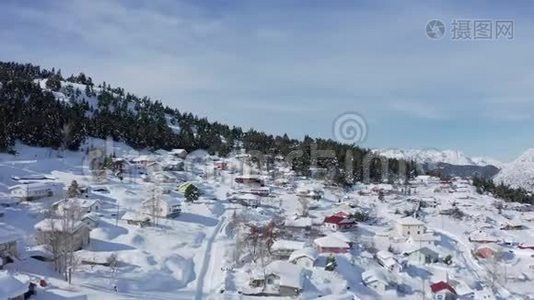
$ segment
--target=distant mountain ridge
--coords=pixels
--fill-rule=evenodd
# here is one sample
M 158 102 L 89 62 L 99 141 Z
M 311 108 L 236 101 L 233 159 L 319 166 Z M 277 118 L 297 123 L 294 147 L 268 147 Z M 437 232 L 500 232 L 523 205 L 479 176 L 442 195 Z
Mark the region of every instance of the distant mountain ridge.
M 510 163 L 505 165 L 500 171 L 493 179 L 496 184 L 504 183 L 506 185 L 516 188 L 522 188 L 529 191 L 534 192 L 534 148 L 526 150 L 522 155 L 520 155 L 517 159 Z
M 390 158 L 412 160 L 422 164 L 434 164 L 443 163 L 451 165 L 466 166 L 477 166 L 481 167 L 488 166 L 494 166 L 498 168 L 502 168 L 503 163 L 495 159 L 484 157 L 470 157 L 464 154 L 463 152 L 455 150 L 441 150 L 429 149 L 423 150 L 411 149 L 407 150 L 393 149 L 376 149 L 375 152 L 383 156 Z

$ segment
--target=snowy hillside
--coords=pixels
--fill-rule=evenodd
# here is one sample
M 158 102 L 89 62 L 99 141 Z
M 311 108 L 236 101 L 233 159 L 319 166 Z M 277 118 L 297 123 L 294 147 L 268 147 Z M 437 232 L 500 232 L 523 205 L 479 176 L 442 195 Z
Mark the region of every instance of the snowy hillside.
M 426 150 L 409 149 L 411 150 L 387 149 L 378 149 L 374 152 L 389 158 L 404 159 L 413 160 L 422 163 L 428 163 L 432 164 L 439 163 L 445 163 L 453 165 L 465 165 L 482 166 L 493 165 L 497 167 L 501 167 L 502 163 L 494 159 L 479 157 L 468 157 L 463 152 L 454 150 L 436 150 L 432 149 Z
M 510 186 L 515 187 L 520 187 L 530 191 L 534 191 L 534 149 L 529 149 L 519 157 L 517 159 L 503 167 L 501 171 L 494 177 L 494 182 L 499 183 L 503 183 Z

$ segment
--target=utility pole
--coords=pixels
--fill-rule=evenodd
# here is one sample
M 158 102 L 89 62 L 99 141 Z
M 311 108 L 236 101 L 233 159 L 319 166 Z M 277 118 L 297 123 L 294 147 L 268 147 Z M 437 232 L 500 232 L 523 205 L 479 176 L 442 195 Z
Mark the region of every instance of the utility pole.
M 422 299 L 425 300 L 425 280 L 426 279 L 422 278 Z

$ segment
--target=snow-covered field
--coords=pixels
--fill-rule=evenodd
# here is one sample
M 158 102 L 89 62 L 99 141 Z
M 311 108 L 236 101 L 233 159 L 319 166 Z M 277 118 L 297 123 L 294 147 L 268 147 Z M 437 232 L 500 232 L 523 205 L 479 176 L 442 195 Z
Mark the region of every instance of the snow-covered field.
M 242 170 L 256 171 L 236 158 L 227 158 L 228 170 L 215 170 L 212 158 L 192 160 L 185 171 L 168 171 L 179 179 L 174 183 L 150 182 L 136 170 L 121 180 L 110 172 L 101 182 L 96 182 L 89 169 L 87 147 L 112 149 L 116 157 L 135 158 L 138 154 L 125 145 L 92 139 L 78 152 L 63 152 L 17 145 L 18 155 L 0 154 L 0 201 L 10 202 L 9 188 L 17 184 L 13 177 L 34 181 L 37 176 L 50 176 L 46 181 L 62 182 L 67 189 L 73 179 L 81 185 L 94 187 L 88 199 L 98 199 L 103 204 L 98 213 L 98 226 L 90 231 L 90 244 L 75 253 L 80 261 L 104 262 L 114 254 L 119 262 L 116 269 L 102 265 L 76 264 L 71 285 L 46 262 L 32 258 L 38 249 L 34 225 L 44 219 L 44 214 L 62 195 L 3 207 L 4 216 L 0 218 L 0 226 L 12 226 L 20 236 L 18 240 L 19 258 L 5 266 L 9 272 L 27 274 L 34 283 L 44 278 L 48 285 L 36 288 L 35 299 L 242 299 L 258 297 L 245 295 L 250 288 L 250 281 L 258 270 L 278 272 L 272 263 L 280 258 L 268 253 L 260 255 L 261 259 L 253 259 L 249 240 L 237 240 L 248 232 L 238 228 L 263 227 L 272 220 L 276 231 L 274 240 L 288 239 L 301 242 L 308 248 L 315 247 L 314 240 L 325 235 L 349 242 L 351 246 L 347 253 L 333 255 L 337 265 L 333 271 L 324 270 L 330 254 L 321 252 L 312 265 L 304 268 L 300 298 L 311 299 L 321 296 L 325 299 L 418 299 L 432 296 L 431 284 L 441 281 L 448 282 L 458 295 L 480 298 L 484 292 L 499 299 L 534 297 L 534 251 L 525 247 L 534 245 L 534 212 L 528 211 L 529 207 L 509 203 L 499 206 L 491 195 L 478 195 L 466 179 L 443 182 L 433 178 L 422 177 L 409 185 L 359 184 L 349 192 L 327 185 L 322 181 L 295 177 L 279 163 L 278 179 L 256 170 L 264 178 L 269 189 L 270 196 L 243 197 L 242 190 L 249 188 L 235 184 L 234 179 Z M 154 196 L 154 190 L 170 186 L 177 187 L 181 181 L 193 182 L 201 191 L 200 198 L 191 203 L 182 201 L 180 214 L 173 218 L 159 218 L 155 225 L 142 227 L 120 220 L 125 213 L 140 214 L 144 201 Z M 368 220 L 345 232 L 335 232 L 322 226 L 324 218 L 340 212 L 350 213 L 359 212 L 369 216 Z M 413 238 L 414 232 L 399 232 L 408 215 L 424 223 L 422 232 Z M 412 253 L 425 246 L 440 256 L 435 262 L 425 263 L 414 259 Z M 320 199 L 306 200 L 308 217 L 300 216 L 304 210 L 296 191 L 313 191 L 322 195 Z M 379 264 L 375 254 L 388 252 L 400 267 L 389 270 Z M 499 258 L 475 258 L 474 252 L 481 246 L 495 247 Z M 389 284 L 385 292 L 361 280 L 373 271 L 376 277 Z M 162 163 L 170 156 L 162 154 L 153 157 Z M 230 194 L 239 194 L 238 201 L 230 201 Z M 183 195 L 173 193 L 169 195 L 183 200 Z M 450 264 L 442 262 L 449 254 L 451 258 Z M 278 280 L 288 275 L 280 271 Z M 304 229 L 294 224 L 307 224 Z M 254 205 L 244 206 L 252 200 Z

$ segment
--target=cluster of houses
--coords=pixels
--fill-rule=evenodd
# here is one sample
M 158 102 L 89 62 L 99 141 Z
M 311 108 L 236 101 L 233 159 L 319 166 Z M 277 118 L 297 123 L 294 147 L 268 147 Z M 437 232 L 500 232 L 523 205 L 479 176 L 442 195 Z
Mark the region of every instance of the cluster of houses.
M 272 243 L 270 250 L 272 261 L 263 270 L 254 269 L 250 272 L 248 280 L 241 288 L 242 294 L 260 296 L 298 296 L 303 290 L 304 277 L 309 276 L 317 268 L 324 268 L 324 266 L 319 266 L 318 262 L 334 255 L 348 253 L 353 245 L 352 232 L 357 228 L 357 224 L 348 213 L 339 212 L 325 218 L 319 222 L 314 221 L 309 217 L 298 217 L 286 219 L 281 227 L 280 235 L 290 237 L 298 236 L 298 238 L 290 239 L 278 238 Z M 313 234 L 309 234 L 312 227 L 319 229 Z M 311 242 L 303 237 L 312 237 Z

